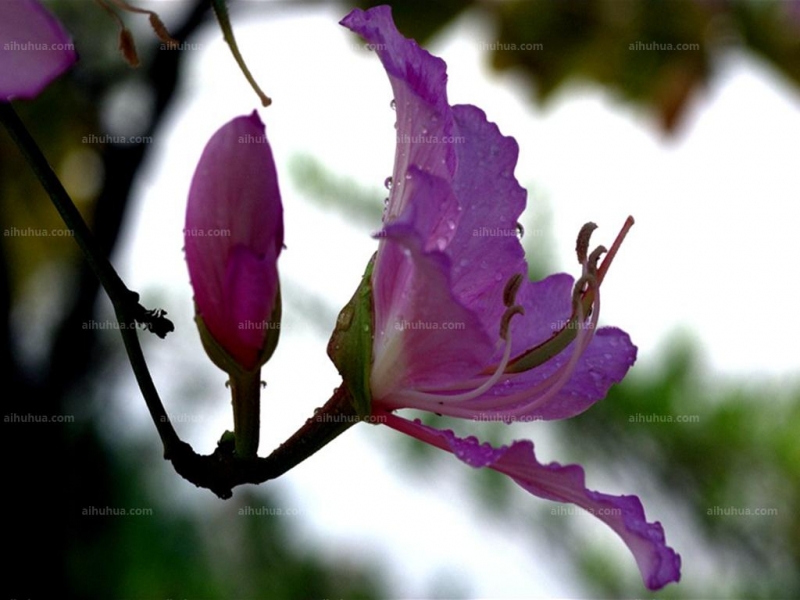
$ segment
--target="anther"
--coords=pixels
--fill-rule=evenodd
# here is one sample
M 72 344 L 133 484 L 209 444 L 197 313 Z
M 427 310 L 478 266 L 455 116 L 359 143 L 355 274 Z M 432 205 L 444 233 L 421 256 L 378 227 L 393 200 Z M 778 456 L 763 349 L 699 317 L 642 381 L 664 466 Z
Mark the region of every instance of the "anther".
M 516 295 L 523 281 L 523 277 L 521 274 L 517 273 L 510 278 L 506 284 L 503 294 L 503 302 L 506 307 L 511 307 L 514 303 Z
M 598 226 L 592 222 L 588 222 L 583 226 L 579 232 L 576 243 L 576 252 L 579 264 L 583 265 L 586 261 L 591 236 L 593 232 Z
M 589 274 L 596 275 L 597 273 L 597 264 L 600 258 L 603 254 L 607 252 L 607 249 L 601 245 L 596 248 L 589 256 L 586 263 L 587 270 Z

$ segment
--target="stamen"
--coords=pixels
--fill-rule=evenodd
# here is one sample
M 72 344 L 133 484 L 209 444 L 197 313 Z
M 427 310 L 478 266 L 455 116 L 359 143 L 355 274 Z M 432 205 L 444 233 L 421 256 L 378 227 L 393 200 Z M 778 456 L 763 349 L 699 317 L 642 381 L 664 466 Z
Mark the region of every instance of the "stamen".
M 541 407 L 555 396 L 569 381 L 581 357 L 593 338 L 596 327 L 596 319 L 588 318 L 578 332 L 573 352 L 568 361 L 560 367 L 550 376 L 533 387 L 528 387 L 513 394 L 482 399 L 469 405 L 448 412 L 452 416 L 468 416 L 474 414 L 474 410 L 497 410 L 497 417 L 507 417 L 510 421 L 513 417 L 527 414 Z M 599 315 L 599 290 L 594 290 L 597 292 L 595 297 L 594 312 L 595 317 Z M 529 401 L 511 410 L 506 408 L 526 400 Z M 578 317 L 583 321 L 584 315 L 583 308 L 579 307 Z
M 523 276 L 517 273 L 511 277 L 504 288 L 503 297 L 504 305 L 507 307 L 511 307 L 514 303 L 518 291 L 523 281 Z
M 598 270 L 598 286 L 602 283 L 605 275 L 628 232 L 635 222 L 633 217 L 629 216 L 626 221 L 603 261 Z
M 134 68 L 138 67 L 140 63 L 136 49 L 135 42 L 132 33 L 126 27 L 119 15 L 103 0 L 95 0 L 97 4 L 103 8 L 116 22 L 120 30 L 119 37 L 119 48 L 123 56 L 130 66 Z
M 124 27 L 120 30 L 119 39 L 119 49 L 126 61 L 131 67 L 135 68 L 139 67 L 140 63 L 133 36 L 130 30 Z
M 521 406 L 504 415 L 507 416 L 516 417 L 530 412 L 540 408 L 556 396 L 570 380 L 577 365 L 594 336 L 596 329 L 597 318 L 600 310 L 600 296 L 598 287 L 595 291 L 595 301 L 593 305 L 594 317 L 590 317 L 583 321 L 583 309 L 579 305 L 579 321 L 583 326 L 579 329 L 574 349 L 570 359 L 549 378 L 545 382 L 549 383 L 547 390 L 544 394 L 530 403 Z M 517 400 L 514 396 L 518 397 L 524 394 L 517 394 L 509 398 L 513 401 Z M 531 391 L 525 390 L 525 395 L 529 395 Z
M 510 321 L 513 316 L 517 314 L 523 315 L 525 314 L 524 307 L 516 305 L 507 309 L 501 319 L 500 330 L 500 338 L 507 341 L 508 336 L 508 332 Z
M 586 262 L 589 243 L 592 233 L 598 226 L 592 222 L 588 222 L 583 226 L 579 232 L 576 243 L 576 252 L 579 264 L 583 265 Z
M 602 255 L 608 251 L 604 246 L 600 245 L 590 254 L 585 265 L 589 272 L 593 274 L 597 273 L 597 263 Z
M 590 289 L 598 287 L 595 275 L 590 273 L 584 275 L 577 280 L 573 288 L 572 299 L 572 307 L 573 317 L 569 321 L 573 321 L 578 314 L 579 308 L 584 309 L 582 307 L 584 296 Z M 584 314 L 590 314 L 590 310 Z
M 153 11 L 140 8 L 133 6 L 124 0 L 110 0 L 116 5 L 123 10 L 134 13 L 145 14 L 149 15 L 149 21 L 154 31 L 160 40 L 166 44 L 173 46 L 178 45 L 178 41 L 171 37 L 166 27 L 157 14 Z

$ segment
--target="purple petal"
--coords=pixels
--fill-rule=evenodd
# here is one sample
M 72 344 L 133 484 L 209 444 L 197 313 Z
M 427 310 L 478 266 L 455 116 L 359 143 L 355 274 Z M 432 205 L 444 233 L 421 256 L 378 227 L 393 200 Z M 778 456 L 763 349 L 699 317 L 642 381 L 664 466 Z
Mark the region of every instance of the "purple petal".
M 382 231 L 383 239 L 373 275 L 375 312 L 374 362 L 371 380 L 374 400 L 392 407 L 392 393 L 401 390 L 411 390 L 438 386 L 445 382 L 467 378 L 482 367 L 494 351 L 494 344 L 484 333 L 474 313 L 462 307 L 453 296 L 448 278 L 449 260 L 444 253 L 437 251 L 426 252 L 415 225 L 413 211 L 407 210 L 405 214 L 412 221 L 397 220 Z M 406 182 L 414 206 L 419 206 L 418 197 L 439 197 L 447 192 L 440 179 L 419 171 L 411 170 L 412 178 Z
M 544 499 L 575 504 L 586 510 L 604 522 L 618 534 L 634 555 L 645 585 L 654 591 L 680 579 L 681 557 L 666 543 L 663 528 L 659 522 L 648 523 L 642 505 L 636 495 L 614 496 L 586 489 L 584 470 L 578 465 L 542 464 L 536 459 L 533 443 L 529 441 L 517 441 L 508 446 L 496 448 L 487 443 L 481 444 L 475 437 L 459 438 L 451 431 L 426 426 L 417 421 L 412 422 L 389 413 L 383 413 L 387 426 L 456 455 L 459 459 L 475 468 L 487 467 L 507 475 L 529 492 Z
M 37 0 L 1 0 L 0 5 L 0 101 L 7 101 L 14 98 L 30 99 L 35 97 L 48 85 L 76 62 L 77 56 L 69 37 L 60 23 Z
M 517 236 L 516 222 L 526 205 L 526 192 L 519 184 L 513 174 L 518 155 L 518 146 L 514 138 L 503 136 L 495 124 L 488 121 L 484 112 L 473 106 L 457 106 L 453 109 L 456 122 L 455 137 L 462 142 L 454 144 L 458 166 L 451 185 L 462 209 L 461 220 L 447 250 L 453 264 L 452 279 L 455 293 L 461 302 L 479 315 L 484 326 L 494 339 L 498 339 L 499 323 L 505 309 L 502 298 L 505 285 L 514 274 L 520 273 L 526 278 L 523 287 L 527 285 L 528 268 L 523 249 Z M 530 321 L 528 317 L 518 318 L 521 321 Z
M 251 324 L 261 324 L 271 316 L 277 288 L 277 271 L 275 263 L 283 245 L 282 207 L 273 157 L 261 120 L 255 110 L 251 115 L 234 119 L 218 130 L 209 141 L 200 159 L 192 182 L 186 214 L 185 250 L 198 313 L 215 339 L 247 368 L 254 366 L 266 330 L 262 328 L 254 332 Z
M 453 121 L 446 94 L 446 65 L 441 59 L 434 57 L 412 40 L 405 39 L 397 30 L 393 22 L 390 6 L 380 6 L 366 11 L 355 9 L 342 20 L 341 24 L 362 36 L 368 43 L 373 44 L 388 74 L 394 93 L 394 101 L 397 114 L 397 137 L 396 156 L 393 178 L 394 183 L 385 220 L 390 222 L 400 215 L 408 202 L 408 196 L 404 187 L 404 178 L 410 165 L 449 180 L 455 167 L 455 154 L 452 144 L 444 143 L 452 135 Z
M 226 267 L 225 290 L 230 300 L 227 307 L 231 312 L 226 315 L 228 326 L 221 332 L 228 338 L 218 340 L 224 347 L 229 348 L 232 355 L 238 362 L 248 368 L 253 368 L 263 345 L 267 322 L 274 307 L 274 302 L 266 302 L 265 299 L 275 299 L 277 291 L 278 280 L 276 248 L 272 247 L 267 250 L 266 254 L 258 255 L 242 244 L 231 249 Z
M 446 252 L 451 259 L 451 282 L 455 296 L 462 305 L 475 311 L 488 335 L 497 340 L 500 319 L 504 311 L 502 292 L 507 281 L 515 273 L 528 274 L 523 250 L 516 236 L 516 222 L 525 206 L 525 192 L 513 176 L 519 149 L 513 138 L 503 136 L 479 108 L 471 106 L 449 107 L 446 92 L 446 64 L 397 32 L 387 5 L 364 11 L 355 9 L 341 22 L 373 45 L 387 72 L 396 100 L 398 136 L 392 190 L 384 220 L 388 224 L 408 210 L 410 195 L 406 178 L 413 168 L 435 175 L 445 183 L 442 195 L 416 196 L 414 223 L 427 251 L 435 248 Z

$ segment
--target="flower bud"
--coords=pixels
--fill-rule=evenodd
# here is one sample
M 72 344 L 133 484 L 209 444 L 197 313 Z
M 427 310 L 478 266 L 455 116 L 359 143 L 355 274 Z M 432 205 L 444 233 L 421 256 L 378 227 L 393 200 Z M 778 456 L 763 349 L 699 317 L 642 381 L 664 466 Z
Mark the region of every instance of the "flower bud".
M 271 148 L 267 140 L 263 123 L 255 111 L 251 115 L 233 119 L 214 134 L 204 150 L 194 175 L 189 196 L 184 234 L 186 258 L 194 294 L 197 321 L 205 349 L 214 363 L 229 373 L 256 370 L 268 360 L 277 344 L 280 327 L 280 299 L 277 260 L 283 246 L 283 221 L 281 200 Z

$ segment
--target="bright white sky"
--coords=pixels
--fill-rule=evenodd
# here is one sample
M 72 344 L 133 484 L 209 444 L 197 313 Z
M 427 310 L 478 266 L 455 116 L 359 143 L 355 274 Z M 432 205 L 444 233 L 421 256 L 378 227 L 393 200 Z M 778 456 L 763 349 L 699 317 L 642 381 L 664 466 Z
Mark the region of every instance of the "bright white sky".
M 750 57 L 731 55 L 692 111 L 680 135 L 666 140 L 649 120 L 596 88 L 571 88 L 545 109 L 532 106 L 518 80 L 490 72 L 479 42 L 492 39 L 484 24 L 467 16 L 428 48 L 448 62 L 450 102 L 478 104 L 522 148 L 516 178 L 533 192 L 528 205 L 547 199 L 556 247 L 548 249 L 560 268 L 575 271 L 574 238 L 582 223 L 592 220 L 600 225 L 594 242 L 609 244 L 629 213 L 637 220 L 604 285 L 602 321 L 628 330 L 640 349 L 640 367 L 656 362 L 670 333 L 683 328 L 693 333 L 705 349 L 708 375 L 795 381 L 800 356 L 791 343 L 800 337 L 800 321 L 777 310 L 800 295 L 790 244 L 800 220 L 800 179 L 797 175 L 797 142 L 800 138 L 800 93 Z M 289 13 L 251 4 L 236 31 L 240 46 L 256 78 L 275 102 L 261 112 L 274 151 L 284 198 L 287 249 L 281 257 L 285 321 L 278 351 L 263 373 L 269 383 L 264 402 L 262 454 L 280 442 L 326 400 L 339 381 L 325 354 L 326 341 L 296 307 L 310 293 L 326 299 L 336 311 L 347 302 L 376 243 L 361 229 L 305 200 L 291 185 L 287 164 L 297 153 L 312 154 L 335 173 L 374 189 L 378 199 L 393 163 L 394 135 L 390 87 L 377 57 L 354 47 L 358 40 L 336 23 L 345 15 L 325 6 Z M 377 427 L 359 426 L 274 485 L 303 510 L 301 542 L 363 557 L 383 556 L 393 569 L 392 589 L 401 597 L 427 596 L 432 582 L 448 573 L 480 597 L 575 597 L 581 594 L 551 558 L 544 541 L 530 540 L 485 517 L 459 494 L 462 464 L 423 482 L 393 476 L 405 471 L 388 438 L 399 434 Z M 232 118 L 250 112 L 258 105 L 216 28 L 196 36 L 179 97 L 137 187 L 138 210 L 117 261 L 131 288 L 161 295 L 179 330 L 165 342 L 149 346 L 158 383 L 172 413 L 198 411 L 178 396 L 193 382 L 206 383 L 214 417 L 178 428 L 199 451 L 208 453 L 231 419 L 224 377 L 203 355 L 192 321 L 191 291 L 181 248 L 186 196 L 197 159 L 213 131 Z M 671 515 L 643 490 L 618 487 L 588 474 L 590 485 L 612 493 L 641 493 L 650 518 L 663 521 L 670 541 Z M 558 461 L 558 444 L 549 439 L 546 423 L 512 431 L 515 437 L 533 437 L 543 458 Z M 593 535 L 620 551 L 621 560 L 634 564 L 614 535 L 586 519 Z M 152 432 L 137 391 L 122 409 Z M 680 549 L 691 573 L 690 548 Z M 536 222 L 525 220 L 528 235 L 535 235 Z M 187 487 L 187 499 L 207 494 Z

